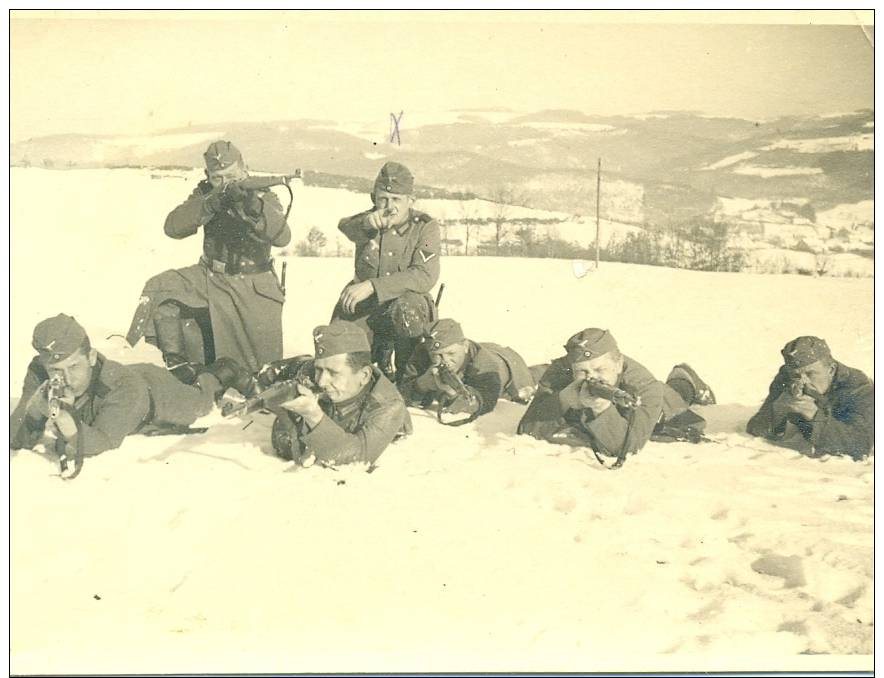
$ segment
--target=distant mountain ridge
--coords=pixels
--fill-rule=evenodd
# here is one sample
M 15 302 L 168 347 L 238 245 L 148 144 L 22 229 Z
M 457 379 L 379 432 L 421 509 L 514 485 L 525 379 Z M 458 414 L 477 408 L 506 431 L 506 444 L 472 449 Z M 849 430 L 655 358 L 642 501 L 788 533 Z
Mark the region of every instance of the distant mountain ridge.
M 11 144 L 11 164 L 66 168 L 125 166 L 199 166 L 207 143 L 220 137 L 234 140 L 242 149 L 252 170 L 286 173 L 297 167 L 315 173 L 370 181 L 384 160 L 397 159 L 411 166 L 419 184 L 488 198 L 505 192 L 521 205 L 585 215 L 595 213 L 595 179 L 597 158 L 602 157 L 602 210 L 606 216 L 654 225 L 709 214 L 720 198 L 805 201 L 816 212 L 873 198 L 873 114 L 870 109 L 832 116 L 791 116 L 763 122 L 665 110 L 637 116 L 596 116 L 570 110 L 548 110 L 527 114 L 498 110 L 452 112 L 441 122 L 410 126 L 407 112 L 400 130 L 402 145 L 391 144 L 388 136 L 362 127 L 323 119 L 196 125 L 143 137 L 59 135 L 31 139 Z

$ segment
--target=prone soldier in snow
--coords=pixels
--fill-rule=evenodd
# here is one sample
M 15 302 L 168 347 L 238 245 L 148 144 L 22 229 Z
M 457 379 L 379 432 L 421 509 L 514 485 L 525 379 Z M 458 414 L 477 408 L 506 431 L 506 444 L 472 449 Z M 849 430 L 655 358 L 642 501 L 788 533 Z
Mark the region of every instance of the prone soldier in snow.
M 272 267 L 271 246 L 282 247 L 289 243 L 291 235 L 280 201 L 272 191 L 243 188 L 248 172 L 240 151 L 228 140 L 211 143 L 205 153 L 206 177 L 186 200 L 167 216 L 164 229 L 167 236 L 177 239 L 187 238 L 203 227 L 203 253 L 198 264 L 181 269 L 165 271 L 147 281 L 126 338 L 133 346 L 142 336 L 161 350 L 168 369 L 185 383 L 192 383 L 202 364 L 211 363 L 215 358 L 228 357 L 251 371 L 282 357 L 282 330 L 281 317 L 284 293 Z
M 397 371 L 403 369 L 427 323 L 436 318 L 436 309 L 429 292 L 438 280 L 440 272 L 440 239 L 439 226 L 430 216 L 414 209 L 413 176 L 405 166 L 395 162 L 386 162 L 377 176 L 372 194 L 374 209 L 341 220 L 338 227 L 355 245 L 355 276 L 342 292 L 331 317 L 356 322 L 366 333 L 370 341 L 372 360 L 392 379 L 391 355 L 395 350 Z
M 532 372 L 520 355 L 511 348 L 488 342 L 479 343 L 465 337 L 460 325 L 452 319 L 440 319 L 430 326 L 421 344 L 412 354 L 397 385 L 407 404 L 429 408 L 436 401 L 439 419 L 444 423 L 443 414 L 466 415 L 451 423 L 464 423 L 492 411 L 500 398 L 526 404 L 535 392 L 537 374 Z
M 119 447 L 125 437 L 132 434 L 190 433 L 189 425 L 212 409 L 215 400 L 227 387 L 240 385 L 250 376 L 230 359 L 220 359 L 197 375 L 194 386 L 184 385 L 161 366 L 149 364 L 124 365 L 108 359 L 94 349 L 84 329 L 73 317 L 60 314 L 40 322 L 34 329 L 32 344 L 38 353 L 28 366 L 21 398 L 10 419 L 10 449 L 32 448 L 49 432 L 56 438 L 55 449 L 62 462 L 62 471 L 72 476 L 79 473 L 83 458 Z M 67 469 L 66 460 L 73 460 L 73 468 Z
M 620 353 L 614 338 L 607 330 L 588 328 L 570 337 L 565 345 L 566 355 L 553 361 L 540 380 L 537 393 L 518 426 L 518 433 L 555 443 L 591 447 L 596 454 L 616 458 L 615 467 L 623 464 L 627 454 L 637 453 L 650 439 L 699 441 L 706 422 L 688 406 L 715 404 L 714 394 L 687 364 L 674 366 L 665 384 L 655 379 L 647 369 L 631 358 Z
M 781 351 L 784 362 L 769 387 L 768 395 L 758 412 L 748 422 L 747 431 L 752 435 L 766 438 L 776 443 L 795 448 L 810 456 L 820 456 L 826 454 L 849 456 L 858 461 L 872 453 L 874 425 L 874 397 L 873 384 L 865 374 L 834 359 L 825 340 L 812 336 L 801 336 L 787 343 Z
M 308 466 L 315 462 L 330 466 L 352 463 L 367 463 L 371 467 L 391 442 L 412 432 L 411 422 L 404 401 L 394 386 L 371 361 L 370 346 L 365 332 L 355 323 L 337 320 L 328 325 L 317 327 L 313 332 L 315 355 L 312 365 L 305 365 L 301 358 L 293 359 L 290 370 L 283 361 L 272 366 L 277 379 L 297 378 L 291 400 L 278 409 L 272 432 L 273 448 L 279 456 Z

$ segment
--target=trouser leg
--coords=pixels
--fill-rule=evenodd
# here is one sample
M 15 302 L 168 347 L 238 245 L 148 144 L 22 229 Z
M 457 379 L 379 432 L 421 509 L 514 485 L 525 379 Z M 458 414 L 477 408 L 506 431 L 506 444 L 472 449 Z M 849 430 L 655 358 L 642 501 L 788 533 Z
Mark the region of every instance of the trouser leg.
M 153 319 L 156 336 L 156 343 L 162 354 L 165 365 L 173 375 L 185 384 L 193 384 L 199 371 L 200 362 L 190 359 L 180 307 L 177 303 L 166 302 L 159 305 L 156 310 Z

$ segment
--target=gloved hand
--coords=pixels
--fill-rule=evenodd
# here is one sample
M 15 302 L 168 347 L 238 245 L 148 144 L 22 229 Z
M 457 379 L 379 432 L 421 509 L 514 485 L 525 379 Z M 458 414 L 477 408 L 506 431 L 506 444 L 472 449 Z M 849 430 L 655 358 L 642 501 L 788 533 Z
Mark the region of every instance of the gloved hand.
M 247 215 L 257 219 L 263 212 L 263 202 L 254 190 L 249 190 L 245 189 L 238 183 L 233 183 L 228 186 L 224 192 L 224 203 L 228 206 L 240 205 Z
M 203 207 L 204 217 L 207 219 L 226 209 L 222 203 L 222 189 L 213 187 L 211 183 L 207 180 L 203 180 L 198 183 L 198 188 L 203 199 Z

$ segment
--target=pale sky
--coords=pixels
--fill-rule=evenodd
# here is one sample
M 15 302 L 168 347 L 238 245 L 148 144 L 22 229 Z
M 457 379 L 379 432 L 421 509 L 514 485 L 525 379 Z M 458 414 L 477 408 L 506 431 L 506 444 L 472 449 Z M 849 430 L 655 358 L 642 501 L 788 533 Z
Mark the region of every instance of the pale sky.
M 820 18 L 791 13 L 805 25 L 740 25 L 685 23 L 708 20 L 709 13 L 662 14 L 667 24 L 647 23 L 654 15 L 638 15 L 639 23 L 610 23 L 629 20 L 629 16 L 569 13 L 521 14 L 511 12 L 434 14 L 387 11 L 372 14 L 339 12 L 160 13 L 141 20 L 136 13 L 66 12 L 42 16 L 13 11 L 10 23 L 11 141 L 54 133 L 143 134 L 188 124 L 305 118 L 377 120 L 386 125 L 391 111 L 439 112 L 453 109 L 503 107 L 526 112 L 549 108 L 577 109 L 590 114 L 629 114 L 665 109 L 695 110 L 710 114 L 765 119 L 786 114 L 837 113 L 873 106 L 873 31 L 855 26 L 816 25 Z M 834 19 L 851 21 L 850 14 L 842 13 Z

